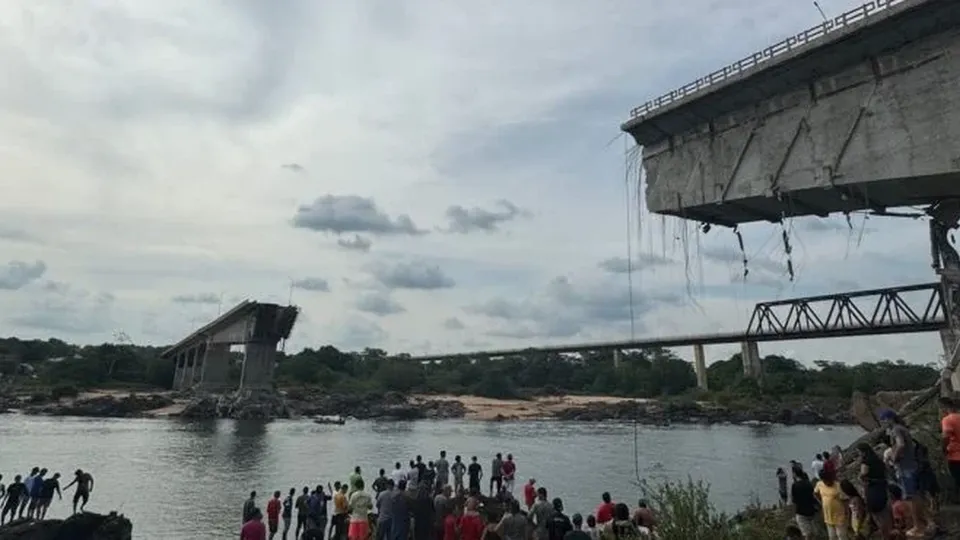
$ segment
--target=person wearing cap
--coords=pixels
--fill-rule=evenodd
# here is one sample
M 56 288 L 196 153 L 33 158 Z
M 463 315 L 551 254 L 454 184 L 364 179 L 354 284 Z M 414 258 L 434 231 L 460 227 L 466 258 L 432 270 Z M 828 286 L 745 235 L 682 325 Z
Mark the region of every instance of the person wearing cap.
M 563 513 L 563 501 L 559 498 L 553 498 L 552 503 L 554 511 L 549 518 L 546 525 L 547 531 L 547 536 L 548 540 L 564 540 L 565 535 L 574 529 L 568 516 Z
M 895 412 L 889 409 L 880 412 L 879 418 L 887 432 L 892 450 L 892 458 L 896 474 L 903 494 L 903 498 L 908 508 L 912 521 L 911 527 L 906 533 L 907 538 L 924 536 L 926 523 L 924 511 L 925 509 L 920 491 L 919 480 L 919 464 L 916 457 L 914 440 L 908 428 Z

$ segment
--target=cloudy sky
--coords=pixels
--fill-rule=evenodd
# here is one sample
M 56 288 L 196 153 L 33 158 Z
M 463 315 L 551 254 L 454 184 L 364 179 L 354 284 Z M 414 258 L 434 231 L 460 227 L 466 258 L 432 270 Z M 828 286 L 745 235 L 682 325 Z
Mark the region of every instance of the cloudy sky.
M 637 200 L 635 165 L 619 126 L 631 107 L 820 21 L 811 3 L 792 0 L 580 1 L 575 0 L 460 2 L 434 0 L 338 2 L 244 0 L 117 0 L 105 2 L 35 1 L 0 5 L 0 53 L 6 74 L 0 89 L 0 150 L 5 169 L 0 181 L 0 326 L 3 334 L 97 343 L 123 331 L 138 343 L 169 343 L 244 297 L 286 304 L 289 297 L 304 310 L 290 346 L 376 347 L 418 353 L 742 330 L 756 301 L 860 288 L 932 281 L 924 222 L 886 219 L 797 219 L 790 224 L 796 280 L 788 279 L 779 225 L 759 224 L 742 228 L 751 273 L 745 283 L 737 238 L 724 228 L 703 234 L 674 220 L 648 215 Z M 936 335 L 764 344 L 761 352 L 850 361 L 898 358 L 929 363 L 940 353 Z M 854 6 L 857 0 L 820 0 L 831 16 Z M 710 360 L 731 353 L 731 348 L 709 348 Z M 632 318 L 628 281 L 633 276 Z M 636 263 L 627 265 L 628 244 Z

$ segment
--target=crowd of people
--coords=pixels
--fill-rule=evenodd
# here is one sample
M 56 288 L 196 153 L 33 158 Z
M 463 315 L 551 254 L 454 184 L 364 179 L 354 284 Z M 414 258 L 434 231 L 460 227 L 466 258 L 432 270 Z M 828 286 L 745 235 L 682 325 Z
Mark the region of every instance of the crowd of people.
M 840 479 L 838 470 L 844 462 L 839 448 L 816 455 L 808 474 L 799 462 L 791 462 L 792 485 L 787 489 L 787 473 L 782 469 L 776 470 L 781 503 L 792 503 L 796 522 L 787 529 L 787 539 L 804 540 L 822 537 L 823 529 L 830 540 L 867 539 L 876 534 L 882 540 L 929 537 L 937 532 L 936 516 L 940 485 L 930 460 L 929 449 L 914 437 L 906 423 L 892 410 L 880 411 L 879 419 L 885 428 L 881 453 L 865 441 L 856 444 L 855 479 Z M 960 416 L 958 403 L 951 398 L 941 398 L 942 420 L 942 445 L 954 482 L 954 491 L 960 484 Z
M 596 511 L 585 518 L 580 514 L 567 515 L 561 498 L 549 499 L 547 490 L 530 477 L 524 484 L 519 499 L 514 495 L 517 465 L 512 455 L 495 454 L 485 482 L 484 470 L 475 455 L 467 465 L 459 455 L 448 461 L 446 451 L 441 451 L 437 460 L 425 462 L 420 455 L 409 461 L 406 468 L 398 461 L 389 473 L 383 468 L 368 486 L 358 465 L 344 482 L 319 484 L 314 488 L 290 488 L 285 497 L 276 490 L 261 511 L 255 490 L 244 503 L 242 513 L 241 540 L 273 540 L 278 534 L 284 540 L 288 540 L 290 533 L 298 540 L 432 540 L 637 540 L 655 537 L 656 523 L 652 510 L 641 500 L 632 514 L 628 504 L 613 501 L 609 493 L 603 493 Z M 327 510 L 332 501 L 332 514 Z
M 73 514 L 84 510 L 94 486 L 94 481 L 91 474 L 80 469 L 75 470 L 73 481 L 61 489 L 60 482 L 61 474 L 57 472 L 48 477 L 48 469 L 35 466 L 25 478 L 17 474 L 9 485 L 3 484 L 3 475 L 0 474 L 0 519 L 0 525 L 20 519 L 44 519 L 55 497 L 62 501 L 62 492 L 75 486 L 73 501 Z

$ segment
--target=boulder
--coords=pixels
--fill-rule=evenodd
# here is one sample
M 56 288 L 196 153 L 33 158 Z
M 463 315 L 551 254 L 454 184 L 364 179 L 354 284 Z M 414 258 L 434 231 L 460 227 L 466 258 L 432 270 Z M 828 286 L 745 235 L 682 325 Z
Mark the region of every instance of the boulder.
M 287 418 L 292 416 L 293 412 L 281 395 L 273 391 L 267 390 L 240 390 L 219 396 L 207 394 L 195 395 L 179 415 L 181 417 L 199 419 L 222 418 L 267 420 L 277 418 Z
M 32 406 L 27 409 L 27 413 L 59 416 L 108 417 L 137 417 L 148 411 L 165 407 L 173 404 L 173 400 L 166 396 L 155 394 L 131 394 L 127 396 L 118 397 L 111 395 L 106 395 L 83 399 Z
M 82 513 L 71 516 L 64 520 L 54 519 L 37 521 L 28 519 L 17 520 L 0 527 L 0 540 L 130 540 L 132 536 L 132 523 L 123 516 L 113 513 L 106 515 L 91 513 Z

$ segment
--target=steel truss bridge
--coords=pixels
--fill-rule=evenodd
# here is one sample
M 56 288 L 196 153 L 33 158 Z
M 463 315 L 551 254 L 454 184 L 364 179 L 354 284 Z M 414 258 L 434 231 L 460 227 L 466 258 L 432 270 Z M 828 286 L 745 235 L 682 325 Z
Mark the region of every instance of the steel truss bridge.
M 756 304 L 745 332 L 720 333 L 610 342 L 572 344 L 555 346 L 419 356 L 415 360 L 426 361 L 517 356 L 533 353 L 574 353 L 619 351 L 661 347 L 782 341 L 825 338 L 931 332 L 947 328 L 945 306 L 940 282 L 780 300 Z

